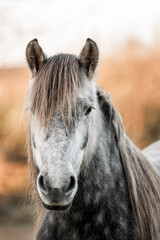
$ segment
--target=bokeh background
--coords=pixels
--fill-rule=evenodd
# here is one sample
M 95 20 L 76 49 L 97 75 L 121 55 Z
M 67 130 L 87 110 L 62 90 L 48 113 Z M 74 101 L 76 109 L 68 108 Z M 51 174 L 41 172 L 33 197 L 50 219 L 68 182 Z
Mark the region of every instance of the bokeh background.
M 132 1 L 124 0 L 83 0 L 79 1 L 73 0 L 20 0 L 0 0 L 0 240 L 20 240 L 31 239 L 32 233 L 32 209 L 25 197 L 28 182 L 27 161 L 25 150 L 25 128 L 21 119 L 21 115 L 24 98 L 27 91 L 30 74 L 27 68 L 25 57 L 25 49 L 28 42 L 34 38 L 38 38 L 40 44 L 48 56 L 63 52 L 79 54 L 87 38 L 89 37 L 96 41 L 99 47 L 100 53 L 100 58 L 98 70 L 98 83 L 104 87 L 111 95 L 116 107 L 122 115 L 127 133 L 138 147 L 142 148 L 156 140 L 160 139 L 160 0 L 136 0 Z

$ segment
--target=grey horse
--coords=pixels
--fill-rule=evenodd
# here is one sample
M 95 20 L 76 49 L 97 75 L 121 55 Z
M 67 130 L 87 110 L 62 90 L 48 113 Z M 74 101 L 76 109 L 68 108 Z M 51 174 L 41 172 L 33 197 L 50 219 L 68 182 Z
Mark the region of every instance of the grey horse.
M 158 173 L 143 154 L 131 141 L 126 135 L 120 115 L 114 107 L 108 94 L 96 84 L 95 79 L 99 55 L 97 44 L 88 38 L 79 56 L 68 54 L 59 54 L 48 58 L 44 53 L 37 40 L 33 39 L 28 45 L 26 51 L 27 62 L 32 75 L 25 104 L 28 117 L 28 139 L 27 144 L 30 173 L 31 190 L 30 194 L 36 211 L 36 240 L 43 240 L 156 240 L 160 239 L 159 234 L 160 206 L 160 178 Z

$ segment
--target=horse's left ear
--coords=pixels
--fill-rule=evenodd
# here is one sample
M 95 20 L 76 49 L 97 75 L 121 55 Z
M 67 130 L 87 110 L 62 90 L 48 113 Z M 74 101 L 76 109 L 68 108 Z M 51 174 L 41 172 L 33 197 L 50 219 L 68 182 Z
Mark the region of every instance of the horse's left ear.
M 80 57 L 80 63 L 82 66 L 87 76 L 87 77 L 92 78 L 94 73 L 97 66 L 99 54 L 98 48 L 96 43 L 92 40 L 88 38 L 86 41 L 86 43 L 81 52 Z
M 46 57 L 42 49 L 39 44 L 37 39 L 34 39 L 28 43 L 26 50 L 26 57 L 28 64 L 29 67 L 33 75 L 35 75 L 38 71 L 46 58 Z

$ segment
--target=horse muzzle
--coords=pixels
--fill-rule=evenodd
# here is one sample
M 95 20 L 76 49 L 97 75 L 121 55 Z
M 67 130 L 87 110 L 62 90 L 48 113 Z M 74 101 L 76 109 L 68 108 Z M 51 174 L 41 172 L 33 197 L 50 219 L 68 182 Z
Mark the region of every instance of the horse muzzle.
M 42 176 L 44 175 L 39 175 L 37 181 L 37 186 L 38 190 L 42 203 L 42 204 L 46 209 L 58 211 L 62 211 L 68 209 L 71 205 L 74 197 L 77 191 L 77 181 L 75 177 L 73 175 L 68 179 L 64 181 L 63 182 L 62 187 L 57 187 L 53 186 L 47 177 Z

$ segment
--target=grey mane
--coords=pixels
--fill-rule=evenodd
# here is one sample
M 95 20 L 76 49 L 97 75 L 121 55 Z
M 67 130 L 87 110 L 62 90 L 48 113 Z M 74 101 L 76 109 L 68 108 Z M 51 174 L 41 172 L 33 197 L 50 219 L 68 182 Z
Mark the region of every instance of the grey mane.
M 99 94 L 101 102 L 100 105 L 102 105 L 102 110 L 107 117 L 108 107 L 112 113 L 111 116 L 115 132 L 115 136 L 117 141 L 117 145 L 126 176 L 128 184 L 129 193 L 135 218 L 137 223 L 139 227 L 140 234 L 142 239 L 159 239 L 159 233 L 155 230 L 159 228 L 160 210 L 158 206 L 160 203 L 160 196 L 158 188 L 160 184 L 160 179 L 159 174 L 156 173 L 153 166 L 154 165 L 159 171 L 159 163 L 158 161 L 152 165 L 149 161 L 145 156 L 149 156 L 146 154 L 144 155 L 132 142 L 128 137 L 125 132 L 122 120 L 119 114 L 114 108 L 107 94 L 101 89 L 98 94 Z M 146 207 L 144 204 L 144 209 L 140 209 L 139 205 L 147 203 Z M 155 214 L 159 215 L 158 216 L 158 223 L 156 217 L 155 219 Z M 152 224 L 152 232 L 148 231 L 150 228 Z M 145 221 L 141 214 L 145 215 Z M 152 203 L 151 199 L 155 199 Z M 156 193 L 154 188 L 156 186 Z M 145 154 L 148 151 L 144 151 Z M 141 210 L 144 212 L 142 214 Z M 147 184 L 144 186 L 143 184 Z

